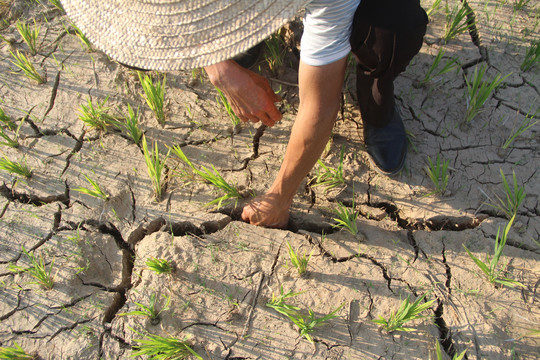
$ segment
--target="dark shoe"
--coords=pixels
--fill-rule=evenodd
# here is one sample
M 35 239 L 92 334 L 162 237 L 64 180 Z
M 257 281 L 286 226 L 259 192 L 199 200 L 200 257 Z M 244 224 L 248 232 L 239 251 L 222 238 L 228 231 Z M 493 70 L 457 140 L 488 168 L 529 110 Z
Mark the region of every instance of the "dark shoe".
M 391 121 L 385 127 L 379 128 L 373 126 L 364 121 L 363 126 L 364 142 L 366 146 L 368 155 L 370 161 L 377 171 L 385 175 L 396 175 L 404 166 L 407 150 L 407 142 L 404 124 L 401 117 L 396 109 Z

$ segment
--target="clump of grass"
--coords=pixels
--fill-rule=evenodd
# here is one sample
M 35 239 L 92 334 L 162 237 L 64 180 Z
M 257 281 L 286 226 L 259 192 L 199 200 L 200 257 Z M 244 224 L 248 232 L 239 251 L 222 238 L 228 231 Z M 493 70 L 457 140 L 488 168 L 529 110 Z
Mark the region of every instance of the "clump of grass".
M 95 103 L 89 98 L 87 99 L 87 103 L 85 106 L 83 103 L 79 109 L 79 119 L 85 123 L 88 127 L 101 131 L 107 131 L 108 128 L 113 127 L 118 127 L 118 121 L 114 117 L 109 114 L 111 108 L 106 106 L 109 98 L 108 95 L 101 103 L 98 99 Z
M 146 337 L 143 339 L 134 339 L 134 341 L 140 344 L 133 347 L 132 357 L 141 356 L 149 356 L 150 359 L 172 360 L 174 359 L 179 360 L 186 359 L 192 356 L 198 359 L 203 360 L 203 358 L 196 353 L 190 346 L 190 345 L 186 340 L 182 341 L 173 337 L 165 337 L 154 335 L 149 333 L 145 335 L 138 333 L 140 335 Z
M 526 196 L 526 191 L 525 193 L 524 187 L 518 185 L 516 175 L 513 170 L 513 189 L 511 189 L 504 173 L 501 168 L 500 171 L 503 183 L 504 197 L 500 197 L 496 195 L 497 199 L 497 202 L 493 204 L 487 204 L 493 207 L 504 213 L 508 219 L 515 217 L 519 208 L 523 202 Z
M 82 48 L 86 50 L 88 52 L 92 52 L 93 50 L 92 46 L 90 41 L 78 27 L 73 23 L 71 23 L 71 25 L 75 32 L 75 37 L 76 35 L 79 40 Z M 67 33 L 71 33 L 70 31 L 66 29 Z
M 124 116 L 125 122 L 122 124 L 128 135 L 134 142 L 138 146 L 143 136 L 143 131 L 139 128 L 139 108 L 135 113 L 129 103 L 127 107 L 128 111 Z
M 525 57 L 523 61 L 520 66 L 521 71 L 525 72 L 529 70 L 534 66 L 540 63 L 540 41 L 538 41 L 531 44 L 531 45 L 526 51 Z
M 154 257 L 150 258 L 146 261 L 146 266 L 151 270 L 158 274 L 171 274 L 172 272 L 172 267 L 168 260 L 164 259 L 162 259 L 152 258 Z
M 471 79 L 465 78 L 467 89 L 466 97 L 467 103 L 467 109 L 465 118 L 465 122 L 469 122 L 475 118 L 482 110 L 482 108 L 491 95 L 496 89 L 510 74 L 503 77 L 501 74 L 497 74 L 493 80 L 489 81 L 485 81 L 484 78 L 487 68 L 488 67 L 484 65 L 479 68 L 476 67 Z
M 14 131 L 17 129 L 17 126 L 5 112 L 1 107 L 0 110 L 0 122 L 9 129 L 9 130 Z
M 237 187 L 230 184 L 223 178 L 219 172 L 213 165 L 211 170 L 203 166 L 201 166 L 199 170 L 187 157 L 183 152 L 180 146 L 174 146 L 171 150 L 178 158 L 190 167 L 194 173 L 208 183 L 224 192 L 224 195 L 217 198 L 207 203 L 206 206 L 213 206 L 220 208 L 225 201 L 226 205 L 234 200 L 235 206 L 236 206 L 238 200 L 244 196 Z
M 84 175 L 84 176 L 88 182 L 89 182 L 92 187 L 92 189 L 87 188 L 83 187 L 79 187 L 74 189 L 73 190 L 101 199 L 105 201 L 109 200 L 109 195 L 104 192 L 96 181 L 93 180 L 86 175 Z
M 421 304 L 427 294 L 426 292 L 425 294 L 417 298 L 415 302 L 411 303 L 409 300 L 410 296 L 403 300 L 397 312 L 391 311 L 389 318 L 386 319 L 380 315 L 378 319 L 371 320 L 375 323 L 379 324 L 383 329 L 389 333 L 396 331 L 414 331 L 414 328 L 403 327 L 407 322 L 418 319 L 423 318 L 420 314 L 431 306 L 435 300 L 431 300 Z
M 447 3 L 446 8 L 446 18 L 445 31 L 442 39 L 446 42 L 456 37 L 456 36 L 469 30 L 472 25 L 467 21 L 467 17 L 472 13 L 472 9 L 464 4 L 457 4 L 450 10 Z
M 267 303 L 266 306 L 272 308 L 281 314 L 285 316 L 297 326 L 301 336 L 310 342 L 315 343 L 311 335 L 315 330 L 316 327 L 320 326 L 329 320 L 338 317 L 336 314 L 345 304 L 342 304 L 325 316 L 321 318 L 317 318 L 312 310 L 308 307 L 308 316 L 306 317 L 299 312 L 299 308 L 286 303 L 285 299 L 292 297 L 302 293 L 295 293 L 289 292 L 286 294 L 283 293 L 283 287 L 281 287 L 279 296 L 272 295 L 272 300 Z
M 0 161 L 0 169 L 4 170 L 12 174 L 22 176 L 26 178 L 30 178 L 32 176 L 32 172 L 30 168 L 29 168 L 24 160 L 20 162 L 16 162 L 9 160 L 5 155 Z
M 57 9 L 61 11 L 64 11 L 63 7 L 60 2 L 60 0 L 49 0 L 47 1 Z
M 120 316 L 126 316 L 130 315 L 135 316 L 140 316 L 147 317 L 152 320 L 152 324 L 156 324 L 159 319 L 159 315 L 164 311 L 169 309 L 170 300 L 170 296 L 164 296 L 166 302 L 164 306 L 158 311 L 156 308 L 156 294 L 152 294 L 149 301 L 149 305 L 145 305 L 141 303 L 133 302 L 139 310 L 136 310 L 125 313 L 117 314 Z
M 166 76 L 162 76 L 164 77 L 161 83 L 158 78 L 155 84 L 150 76 L 139 71 L 138 76 L 141 84 L 143 88 L 144 94 L 140 94 L 146 101 L 151 110 L 153 111 L 159 124 L 164 125 L 165 121 L 164 104 L 164 98 L 166 82 Z
M 274 33 L 269 38 L 265 40 L 266 50 L 264 56 L 267 63 L 271 71 L 275 72 L 277 68 L 281 67 L 283 65 L 284 61 L 283 41 L 282 37 L 278 34 Z
M 333 219 L 338 223 L 332 226 L 338 228 L 343 228 L 350 232 L 352 235 L 356 235 L 358 233 L 357 220 L 359 213 L 355 208 L 354 195 L 353 195 L 352 207 L 350 208 L 346 206 L 342 203 L 338 201 L 338 207 L 335 211 L 338 217 Z
M 436 14 L 439 11 L 441 3 L 442 0 L 435 0 L 431 6 L 427 11 L 426 9 L 426 13 L 431 19 L 431 16 Z
M 0 359 L 17 360 L 32 360 L 36 358 L 35 356 L 27 354 L 15 341 L 13 345 L 13 347 L 0 347 Z
M 17 50 L 14 54 L 10 49 L 10 53 L 12 57 L 11 63 L 21 70 L 22 70 L 25 76 L 30 79 L 35 81 L 39 84 L 42 84 L 46 82 L 46 78 L 38 72 L 32 62 L 22 53 Z
M 145 136 L 142 137 L 142 148 L 149 176 L 152 183 L 153 190 L 155 199 L 160 202 L 164 189 L 165 191 L 166 181 L 166 162 L 169 156 L 170 152 L 169 150 L 164 157 L 160 156 L 158 146 L 156 141 L 154 144 L 154 148 L 153 152 L 149 152 Z
M 439 341 L 437 339 L 436 344 L 436 352 L 437 360 L 444 360 L 445 358 L 443 356 Z M 464 351 L 459 354 L 456 353 L 452 358 L 452 360 L 462 360 L 464 357 L 466 353 L 466 348 Z
M 337 168 L 333 168 L 324 164 L 319 158 L 318 163 L 320 168 L 315 178 L 315 182 L 313 186 L 325 186 L 325 193 L 332 189 L 336 188 L 345 184 L 345 181 L 343 167 L 345 148 L 343 145 L 341 148 L 339 163 Z
M 515 219 L 515 214 L 507 224 L 502 234 L 500 234 L 500 228 L 498 229 L 495 241 L 494 254 L 492 258 L 487 254 L 486 257 L 485 262 L 474 256 L 463 243 L 463 246 L 469 256 L 482 271 L 485 275 L 490 283 L 496 285 L 508 286 L 513 288 L 519 286 L 525 288 L 523 284 L 515 280 L 503 276 L 506 270 L 506 265 L 499 267 L 499 262 L 505 245 L 507 241 L 507 237 L 511 227 Z
M 514 0 L 513 3 L 513 8 L 516 10 L 520 10 L 524 8 L 525 6 L 529 4 L 530 0 Z
M 532 122 L 534 117 L 540 110 L 539 108 L 534 115 L 530 114 L 529 113 L 521 123 L 518 129 L 510 134 L 508 138 L 505 142 L 502 147 L 502 149 L 506 149 L 513 143 L 516 138 L 535 125 L 540 122 L 540 120 L 535 120 L 537 121 Z
M 312 256 L 313 252 L 313 250 L 308 257 L 304 251 L 304 254 L 302 255 L 299 254 L 298 249 L 295 250 L 290 244 L 287 240 L 287 242 L 288 252 L 290 260 L 292 264 L 297 270 L 299 275 L 301 276 L 305 274 L 307 270 L 307 266 Z
M 442 60 L 445 53 L 445 51 L 442 47 L 438 52 L 433 62 L 428 70 L 425 75 L 423 80 L 421 81 L 421 85 L 424 86 L 433 81 L 435 78 L 445 74 L 455 69 L 458 69 L 459 67 L 458 63 L 453 59 L 447 60 L 443 67 L 438 70 L 440 64 Z
M 25 42 L 28 46 L 30 50 L 31 55 L 36 55 L 38 50 L 37 47 L 37 41 L 41 27 L 37 25 L 34 18 L 34 27 L 32 28 L 28 25 L 19 20 L 18 19 L 16 23 L 16 27 L 21 36 Z
M 0 145 L 3 145 L 8 146 L 13 148 L 17 148 L 19 147 L 19 143 L 17 137 L 13 138 L 12 138 L 7 134 L 4 131 L 4 129 L 0 128 L 0 137 L 4 139 L 4 141 L 0 141 Z
M 450 160 L 442 160 L 439 153 L 435 163 L 433 163 L 431 158 L 428 155 L 428 166 L 425 168 L 426 172 L 434 185 L 435 190 L 427 195 L 438 194 L 444 194 L 446 190 L 448 184 L 449 178 L 448 169 Z
M 13 264 L 9 264 L 9 270 L 13 272 L 26 272 L 30 274 L 36 281 L 31 283 L 41 285 L 45 289 L 49 290 L 53 288 L 54 284 L 54 276 L 52 275 L 52 271 L 54 264 L 54 258 L 48 269 L 45 263 L 42 255 L 37 260 L 34 254 L 30 254 L 23 246 L 22 249 L 23 252 L 30 261 L 30 266 L 26 267 L 20 266 Z
M 227 99 L 223 93 L 219 88 L 215 87 L 216 90 L 219 96 L 219 100 L 224 107 L 229 116 L 234 127 L 240 124 L 240 120 L 237 115 L 233 111 L 231 106 Z

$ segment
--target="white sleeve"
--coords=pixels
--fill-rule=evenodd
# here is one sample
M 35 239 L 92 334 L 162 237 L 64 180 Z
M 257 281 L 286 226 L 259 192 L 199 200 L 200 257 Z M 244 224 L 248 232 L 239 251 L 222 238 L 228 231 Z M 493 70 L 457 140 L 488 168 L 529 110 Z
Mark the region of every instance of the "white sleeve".
M 301 41 L 301 60 L 309 65 L 318 66 L 329 64 L 342 58 L 348 55 L 351 49 L 349 41 L 352 27 L 352 23 L 356 9 L 361 0 L 314 0 L 307 5 L 304 20 L 304 30 Z

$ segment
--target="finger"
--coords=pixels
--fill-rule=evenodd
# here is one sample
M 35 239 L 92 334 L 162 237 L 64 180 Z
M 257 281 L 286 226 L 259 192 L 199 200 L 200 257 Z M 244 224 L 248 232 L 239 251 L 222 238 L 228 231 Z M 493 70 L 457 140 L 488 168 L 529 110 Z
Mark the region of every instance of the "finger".
M 275 121 L 269 117 L 267 113 L 259 113 L 257 116 L 261 121 L 264 125 L 271 127 L 275 125 Z
M 282 119 L 282 115 L 276 107 L 276 106 L 272 104 L 273 106 L 269 109 L 267 110 L 267 114 L 271 121 L 275 123 L 281 120 Z

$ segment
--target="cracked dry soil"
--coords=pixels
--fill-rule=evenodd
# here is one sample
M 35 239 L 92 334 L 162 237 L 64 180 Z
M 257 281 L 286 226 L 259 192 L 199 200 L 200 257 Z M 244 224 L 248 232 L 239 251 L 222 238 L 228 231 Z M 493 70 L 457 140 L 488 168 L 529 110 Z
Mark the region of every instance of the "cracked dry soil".
M 271 72 L 263 59 L 260 68 L 283 98 L 280 108 L 285 118 L 273 128 L 249 124 L 233 127 L 211 84 L 200 71 L 167 73 L 165 126 L 159 126 L 140 94 L 142 90 L 135 73 L 108 59 L 102 52 L 84 50 L 65 16 L 46 1 L 0 1 L 2 43 L 0 47 L 0 106 L 19 127 L 19 149 L 2 146 L 1 151 L 10 160 L 25 160 L 34 172 L 29 180 L 16 179 L 6 172 L 0 172 L 0 341 L 3 348 L 18 345 L 40 359 L 127 359 L 143 333 L 189 339 L 195 351 L 207 359 L 435 359 L 435 341 L 440 340 L 446 359 L 466 349 L 466 359 L 537 359 L 540 342 L 531 332 L 540 329 L 539 283 L 540 183 L 540 152 L 538 123 L 516 138 L 507 150 L 501 146 L 528 115 L 538 120 L 540 66 L 525 72 L 519 69 L 528 44 L 538 40 L 540 4 L 532 0 L 521 10 L 514 10 L 512 1 L 467 1 L 477 21 L 474 27 L 445 44 L 442 40 L 445 20 L 444 5 L 432 14 L 422 50 L 396 82 L 396 95 L 411 141 L 405 170 L 395 178 L 382 177 L 370 167 L 362 145 L 362 125 L 355 103 L 355 68 L 351 64 L 343 91 L 343 104 L 323 163 L 337 168 L 341 146 L 345 146 L 344 166 L 346 185 L 331 192 L 311 185 L 317 166 L 295 196 L 288 230 L 258 228 L 239 221 L 241 203 L 214 211 L 203 206 L 217 195 L 206 183 L 189 182 L 180 176 L 182 165 L 172 157 L 168 161 L 168 183 L 163 201 L 154 201 L 142 151 L 120 131 L 99 133 L 84 126 L 76 110 L 89 99 L 102 101 L 108 96 L 112 114 L 126 113 L 127 104 L 141 109 L 141 126 L 150 142 L 157 141 L 163 155 L 167 146 L 179 145 L 194 164 L 217 167 L 227 180 L 261 194 L 270 184 L 280 165 L 298 104 L 297 79 L 299 19 L 284 28 L 284 65 Z M 465 252 L 463 244 L 480 258 L 492 253 L 497 229 L 506 225 L 506 217 L 488 204 L 503 195 L 500 169 L 508 176 L 514 171 L 526 193 L 504 251 L 505 275 L 522 283 L 524 288 L 495 287 L 488 283 Z M 302 293 L 289 301 L 306 312 L 311 308 L 319 318 L 343 304 L 337 315 L 314 331 L 314 345 L 303 339 L 290 321 L 264 305 L 281 288 Z M 408 324 L 414 332 L 383 333 L 371 320 L 397 309 L 402 299 L 426 294 L 436 300 L 423 319 Z M 30 59 L 47 78 L 46 84 L 37 85 L 12 68 L 10 50 L 28 51 L 14 24 L 18 18 L 29 23 L 33 18 L 41 27 L 38 53 Z M 464 123 L 466 79 L 481 65 L 488 65 L 488 77 L 510 74 L 485 104 L 483 112 L 470 123 Z M 10 271 L 10 265 L 29 266 L 23 247 L 53 268 L 54 286 L 49 291 L 39 287 L 28 273 Z M 425 171 L 427 157 L 436 158 L 437 154 L 450 161 L 450 180 L 445 194 L 425 196 L 434 189 Z M 338 202 L 358 208 L 360 233 L 355 236 L 332 227 Z M 425 86 L 418 86 L 440 48 L 460 64 L 455 71 L 437 76 Z M 312 255 L 306 276 L 298 277 L 289 262 L 286 243 Z M 136 303 L 148 304 L 153 293 L 159 310 L 171 301 L 156 321 L 124 314 L 138 309 Z M 84 174 L 96 181 L 111 197 L 106 202 L 73 190 L 78 187 L 88 186 Z M 149 258 L 165 258 L 174 266 L 171 275 L 157 275 L 145 265 Z M 433 1 L 421 1 L 427 10 Z M 451 8 L 459 1 L 447 1 Z

